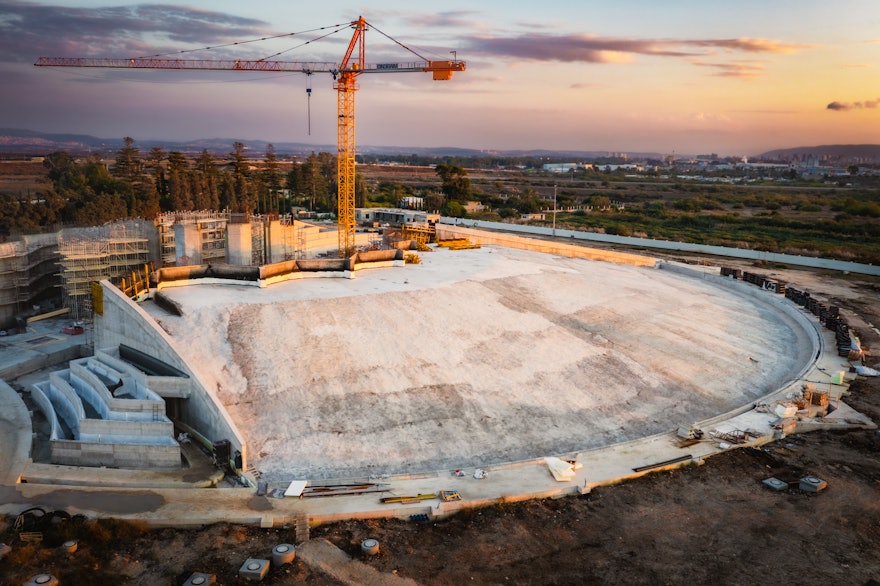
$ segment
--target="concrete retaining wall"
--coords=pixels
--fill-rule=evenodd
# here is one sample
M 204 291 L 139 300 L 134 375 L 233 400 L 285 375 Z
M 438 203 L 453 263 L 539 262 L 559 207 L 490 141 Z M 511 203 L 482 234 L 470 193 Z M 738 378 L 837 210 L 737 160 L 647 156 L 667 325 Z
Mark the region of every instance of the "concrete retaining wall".
M 164 268 L 154 272 L 151 278 L 151 286 L 155 288 L 157 297 L 163 288 L 196 284 L 247 284 L 264 287 L 285 281 L 309 277 L 331 277 L 354 278 L 356 270 L 405 265 L 404 255 L 402 250 L 361 251 L 349 258 L 311 259 L 290 260 L 256 267 L 247 266 L 207 265 L 200 267 L 178 267 Z M 171 300 L 165 298 L 156 301 L 164 306 L 167 311 L 180 315 L 181 308 Z
M 91 352 L 80 345 L 66 346 L 48 351 L 30 350 L 22 353 L 26 354 L 12 364 L 0 371 L 0 380 L 14 380 L 29 373 L 44 369 L 54 365 L 64 363 L 84 356 L 86 352 Z
M 74 411 L 73 405 L 69 402 L 65 398 L 50 382 L 44 382 L 33 385 L 32 396 L 45 415 L 51 426 L 50 438 L 62 438 L 67 436 L 61 425 L 61 417 L 69 428 L 74 440 L 77 436 L 79 417 Z
M 78 427 L 78 421 L 85 418 L 85 410 L 81 398 L 65 376 L 68 374 L 65 370 L 60 372 L 50 373 L 48 387 L 43 389 L 53 403 L 56 409 L 62 408 L 61 415 L 66 423 L 75 431 Z M 66 408 L 64 405 L 70 405 Z
M 552 236 L 617 244 L 636 247 L 699 253 L 726 257 L 774 262 L 816 268 L 820 268 L 880 276 L 880 266 L 827 259 L 728 247 L 612 235 L 561 229 L 554 230 L 546 227 L 442 217 L 437 226 L 438 230 L 442 225 L 456 225 L 534 234 L 544 236 Z
M 53 464 L 81 466 L 99 466 L 140 469 L 172 469 L 179 468 L 181 464 L 179 445 L 135 444 L 91 442 L 84 442 L 61 440 L 50 441 L 51 459 Z
M 107 419 L 85 419 L 80 422 L 80 441 L 87 441 L 90 436 L 124 436 L 141 436 L 145 438 L 174 438 L 174 424 L 167 418 L 163 421 L 138 421 Z
M 44 391 L 42 386 L 37 385 L 33 385 L 30 391 L 31 398 L 46 418 L 50 426 L 50 439 L 58 439 L 60 432 L 60 424 L 54 408 L 49 398 Z M 0 381 L 0 385 L 8 386 L 5 382 Z M 47 386 L 47 383 L 42 384 Z
M 104 314 L 94 316 L 95 348 L 118 348 L 121 343 L 151 355 L 188 375 L 191 386 L 191 394 L 188 399 L 180 401 L 179 418 L 210 441 L 229 440 L 233 451 L 241 451 L 243 466 L 247 467 L 247 448 L 243 437 L 217 397 L 215 391 L 181 358 L 175 342 L 146 312 L 107 281 L 102 281 Z M 115 368 L 121 368 L 110 363 Z
M 146 382 L 150 391 L 154 391 L 158 398 L 187 398 L 191 395 L 192 385 L 191 380 L 179 377 L 155 376 L 148 376 Z
M 656 265 L 656 259 L 650 257 L 611 251 L 530 238 L 526 238 L 514 235 L 475 229 L 458 226 L 436 224 L 437 239 L 447 239 L 466 238 L 476 243 L 497 245 L 511 248 L 529 250 L 575 258 L 579 258 L 639 266 L 652 266 Z

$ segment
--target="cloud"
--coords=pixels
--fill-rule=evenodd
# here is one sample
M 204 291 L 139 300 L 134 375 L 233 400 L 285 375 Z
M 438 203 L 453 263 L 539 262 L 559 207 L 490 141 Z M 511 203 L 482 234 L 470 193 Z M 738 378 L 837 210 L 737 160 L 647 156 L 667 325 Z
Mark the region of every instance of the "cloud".
M 488 55 L 543 61 L 602 63 L 621 61 L 620 55 L 626 55 L 629 60 L 634 55 L 670 57 L 698 57 L 713 54 L 718 50 L 752 53 L 791 54 L 812 46 L 775 40 L 742 38 L 736 39 L 633 39 L 580 34 L 558 35 L 535 33 L 526 33 L 519 35 L 505 37 L 497 36 L 473 36 L 465 38 L 465 44 L 472 51 Z
M 425 13 L 415 13 L 409 14 L 405 17 L 405 21 L 410 25 L 414 27 L 422 27 L 428 29 L 444 27 L 474 27 L 475 19 L 479 13 L 475 11 L 445 11 L 447 12 Z
M 834 111 L 849 111 L 855 109 L 876 109 L 880 104 L 880 98 L 868 100 L 850 103 L 845 102 L 833 101 L 826 106 L 826 109 Z
M 726 63 L 722 62 L 706 62 L 695 60 L 691 62 L 698 66 L 711 68 L 715 71 L 712 75 L 721 77 L 751 79 L 758 77 L 763 73 L 763 67 L 760 61 L 749 60 Z
M 683 41 L 691 45 L 709 48 L 715 48 L 752 53 L 789 54 L 794 54 L 801 50 L 809 49 L 815 46 L 796 43 L 790 43 L 777 40 L 744 38 L 738 38 L 736 39 L 723 39 L 705 40 Z
M 0 52 L 6 61 L 33 62 L 37 56 L 69 55 L 76 56 L 141 56 L 146 51 L 152 52 L 197 42 L 201 44 L 220 44 L 244 38 L 266 36 L 271 29 L 268 23 L 259 20 L 182 6 L 142 4 L 88 8 L 37 4 L 19 1 L 0 1 Z

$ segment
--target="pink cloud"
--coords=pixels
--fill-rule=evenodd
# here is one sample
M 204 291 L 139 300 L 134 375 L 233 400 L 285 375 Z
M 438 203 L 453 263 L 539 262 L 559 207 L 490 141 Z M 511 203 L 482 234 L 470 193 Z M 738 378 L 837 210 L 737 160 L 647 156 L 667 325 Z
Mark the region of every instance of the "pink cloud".
M 875 99 L 849 103 L 845 102 L 833 101 L 826 106 L 826 109 L 834 111 L 849 111 L 855 109 L 874 109 L 880 106 L 880 98 Z

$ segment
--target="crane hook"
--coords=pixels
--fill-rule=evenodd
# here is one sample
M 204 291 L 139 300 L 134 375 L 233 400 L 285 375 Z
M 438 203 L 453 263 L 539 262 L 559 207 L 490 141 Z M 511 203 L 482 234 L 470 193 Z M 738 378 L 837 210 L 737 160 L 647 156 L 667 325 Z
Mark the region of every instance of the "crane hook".
M 310 112 L 310 100 L 312 91 L 311 84 L 311 71 L 307 71 L 307 85 L 306 89 L 307 97 L 307 114 L 308 134 L 310 137 L 311 133 Z

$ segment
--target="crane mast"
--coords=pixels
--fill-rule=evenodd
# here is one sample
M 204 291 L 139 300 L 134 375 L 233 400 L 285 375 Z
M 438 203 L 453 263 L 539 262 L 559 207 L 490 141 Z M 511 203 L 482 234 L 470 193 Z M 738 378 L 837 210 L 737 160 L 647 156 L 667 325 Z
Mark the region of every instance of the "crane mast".
M 357 78 L 364 64 L 365 47 L 364 40 L 367 22 L 361 17 L 353 23 L 355 30 L 344 57 L 340 65 L 340 73 L 335 85 L 337 92 L 337 200 L 338 250 L 341 257 L 348 257 L 354 252 L 356 223 L 355 214 L 356 151 L 355 132 L 355 93 L 358 89 Z M 357 48 L 357 61 L 350 61 Z
M 450 80 L 453 72 L 466 70 L 465 63 L 457 59 L 432 61 L 423 59 L 417 62 L 368 64 L 365 60 L 365 34 L 369 25 L 362 16 L 350 23 L 354 31 L 343 60 L 339 64 L 323 62 L 290 62 L 270 60 L 195 60 L 157 57 L 139 58 L 110 58 L 40 57 L 34 65 L 53 67 L 91 67 L 137 69 L 265 71 L 278 72 L 297 72 L 309 74 L 316 72 L 330 72 L 335 81 L 334 87 L 337 91 L 337 215 L 339 256 L 348 257 L 355 251 L 355 188 L 356 166 L 355 117 L 355 93 L 358 89 L 357 76 L 368 73 L 431 72 L 434 80 Z

